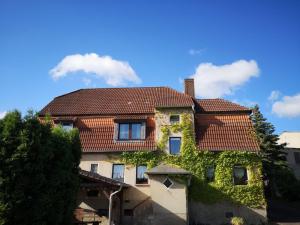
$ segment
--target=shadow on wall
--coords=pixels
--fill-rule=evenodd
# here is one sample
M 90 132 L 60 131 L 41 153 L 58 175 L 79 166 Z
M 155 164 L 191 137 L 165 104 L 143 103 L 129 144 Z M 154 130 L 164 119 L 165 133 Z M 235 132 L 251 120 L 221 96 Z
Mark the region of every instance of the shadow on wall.
M 265 209 L 253 209 L 246 206 L 238 205 L 225 201 L 217 203 L 211 204 L 205 204 L 198 202 L 191 201 L 189 204 L 190 213 L 189 211 L 190 219 L 190 225 L 213 225 L 230 224 L 231 218 L 234 217 L 239 217 L 243 218 L 246 224 L 264 224 L 267 222 Z
M 275 199 L 268 198 L 268 203 L 268 208 L 267 208 L 269 220 L 276 223 L 282 223 L 280 224 L 287 223 L 300 224 L 300 202 L 291 202 Z
M 188 224 L 186 220 L 186 213 L 181 214 L 178 212 L 173 212 L 168 209 L 163 205 L 159 204 L 153 200 L 150 196 L 146 195 L 134 187 L 130 187 L 124 195 L 123 218 L 122 224 L 125 225 L 174 225 L 184 225 Z M 161 201 L 165 202 L 163 199 L 167 194 L 171 192 L 164 188 L 159 193 L 161 196 Z M 175 191 L 179 189 L 178 185 L 174 184 L 172 187 L 172 191 Z M 181 204 L 175 201 L 171 203 L 173 207 L 179 204 Z M 165 203 L 170 204 L 170 201 Z M 175 200 L 176 196 L 173 196 Z M 128 215 L 127 212 L 131 212 Z M 126 211 L 131 210 L 133 211 Z M 128 200 L 125 199 L 128 198 Z

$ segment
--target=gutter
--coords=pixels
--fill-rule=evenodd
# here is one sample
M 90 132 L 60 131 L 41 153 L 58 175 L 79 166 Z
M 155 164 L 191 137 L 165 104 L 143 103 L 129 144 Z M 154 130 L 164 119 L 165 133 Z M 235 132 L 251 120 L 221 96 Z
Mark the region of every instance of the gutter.
M 119 189 L 116 191 L 110 194 L 109 201 L 109 212 L 108 225 L 113 225 L 112 222 L 112 204 L 113 196 L 120 192 L 122 190 L 123 186 L 122 184 Z

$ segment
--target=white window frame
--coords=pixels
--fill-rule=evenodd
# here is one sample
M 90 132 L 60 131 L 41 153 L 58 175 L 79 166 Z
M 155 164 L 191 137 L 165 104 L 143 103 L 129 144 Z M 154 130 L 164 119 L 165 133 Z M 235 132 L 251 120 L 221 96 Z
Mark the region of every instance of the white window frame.
M 162 183 L 164 187 L 168 190 L 174 185 L 174 181 L 168 177 L 166 177 Z M 172 184 L 168 187 L 167 188 L 165 184 L 164 184 L 167 179 L 171 181 Z
M 171 125 L 176 124 L 180 124 L 180 119 L 181 121 L 180 114 L 171 114 L 169 117 L 169 122 Z M 178 116 L 179 118 L 178 122 L 174 123 L 171 122 L 171 117 L 174 116 Z

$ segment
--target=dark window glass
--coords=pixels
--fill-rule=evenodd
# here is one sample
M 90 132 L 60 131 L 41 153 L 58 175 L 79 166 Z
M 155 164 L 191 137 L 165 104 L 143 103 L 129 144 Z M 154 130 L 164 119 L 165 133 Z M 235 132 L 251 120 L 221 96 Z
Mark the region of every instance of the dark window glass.
M 178 115 L 171 115 L 170 118 L 170 122 L 171 124 L 175 124 L 180 122 L 180 116 Z
M 124 140 L 129 139 L 129 124 L 119 124 L 119 139 L 123 139 Z
M 139 165 L 141 166 L 137 166 L 136 173 L 136 184 L 148 184 L 148 178 L 147 174 L 144 173 L 147 171 L 147 167 L 144 165 Z
M 139 123 L 134 123 L 136 124 L 131 124 L 131 139 L 141 139 L 141 124 Z
M 296 164 L 300 164 L 300 152 L 294 152 L 295 162 Z
M 209 166 L 206 170 L 206 179 L 209 183 L 210 182 L 214 181 L 215 174 L 215 170 L 214 166 Z
M 181 142 L 181 138 L 179 137 L 170 137 L 169 142 L 170 153 L 173 154 L 179 154 L 180 152 Z
M 247 175 L 247 171 L 245 167 L 240 166 L 236 166 L 233 168 L 233 172 L 234 184 L 237 185 L 246 185 L 247 183 L 247 179 L 248 179 Z
M 124 165 L 122 164 L 113 164 L 113 169 L 112 178 L 115 180 L 119 181 L 124 182 Z
M 91 164 L 91 166 L 90 171 L 94 173 L 97 173 L 98 171 L 98 164 Z
M 168 177 L 163 183 L 164 184 L 166 188 L 170 188 L 173 184 L 172 179 L 171 181 Z
M 141 139 L 141 134 L 142 124 L 140 123 L 122 123 L 120 124 L 119 125 L 119 139 L 122 140 L 137 140 Z

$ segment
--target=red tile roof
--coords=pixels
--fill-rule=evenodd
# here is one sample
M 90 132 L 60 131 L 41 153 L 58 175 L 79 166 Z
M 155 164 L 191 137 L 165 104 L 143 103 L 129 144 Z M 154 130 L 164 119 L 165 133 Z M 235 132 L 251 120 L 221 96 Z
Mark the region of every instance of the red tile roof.
M 78 118 L 75 125 L 79 130 L 81 143 L 83 152 L 111 152 L 113 151 L 118 152 L 125 151 L 152 150 L 156 150 L 156 144 L 154 139 L 154 135 L 155 125 L 154 116 L 148 116 L 146 123 L 146 139 L 139 141 L 118 141 L 114 140 L 114 117 L 96 117 Z
M 107 88 L 85 89 L 80 90 L 57 97 L 52 101 L 40 112 L 41 118 L 48 113 L 58 120 L 68 119 L 72 119 L 79 130 L 83 152 L 110 152 L 156 150 L 155 135 L 155 126 L 154 115 L 156 107 L 190 107 L 195 106 L 195 122 L 197 143 L 200 150 L 213 150 L 211 151 L 235 150 L 258 151 L 259 148 L 252 132 L 253 127 L 249 118 L 250 109 L 222 99 L 206 99 L 196 100 L 187 95 L 166 87 L 148 87 L 144 88 Z M 146 140 L 138 141 L 117 141 L 113 139 L 114 133 L 114 122 L 120 120 L 147 120 Z
M 200 150 L 210 150 L 214 151 L 233 150 L 258 151 L 259 147 L 255 137 L 253 127 L 250 119 L 248 114 L 235 115 L 233 114 L 197 114 L 195 119 L 196 133 L 196 139 L 198 146 Z
M 40 115 L 42 116 L 48 113 L 53 116 L 60 116 L 64 115 L 68 116 L 77 115 L 105 115 L 128 114 L 150 113 L 154 113 L 155 107 L 165 106 L 170 107 L 190 107 L 194 104 L 190 96 L 186 95 L 168 87 L 145 87 L 141 88 L 106 88 L 84 89 L 79 90 L 57 97 L 41 110 Z
M 223 99 L 197 99 L 196 102 L 195 107 L 197 112 L 202 113 L 223 112 L 251 112 L 251 109 Z

